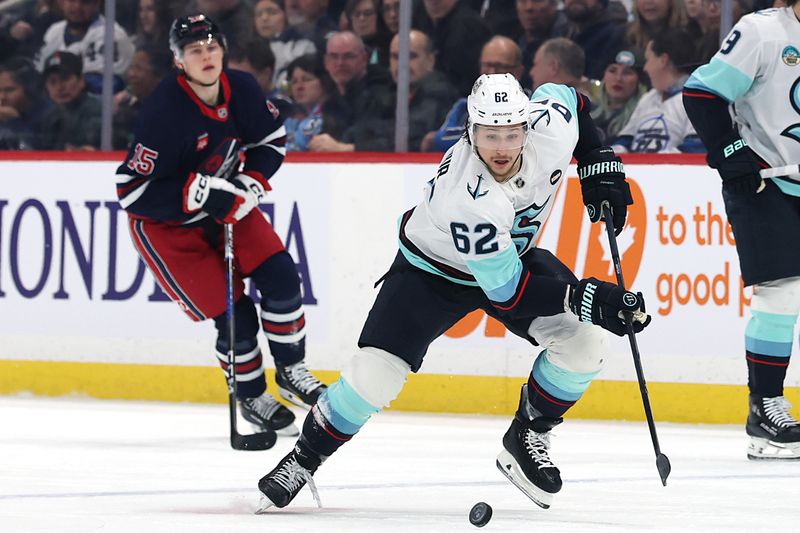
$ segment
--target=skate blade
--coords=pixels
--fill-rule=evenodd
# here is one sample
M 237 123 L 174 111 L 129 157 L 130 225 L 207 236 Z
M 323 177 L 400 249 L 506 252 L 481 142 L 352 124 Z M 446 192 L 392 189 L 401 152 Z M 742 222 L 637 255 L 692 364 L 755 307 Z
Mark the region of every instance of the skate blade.
M 751 437 L 747 454 L 748 459 L 753 460 L 792 461 L 796 461 L 800 460 L 800 443 L 792 444 L 779 443 L 762 438 L 755 437 Z
M 548 509 L 552 503 L 554 494 L 545 491 L 530 482 L 522 472 L 513 456 L 504 449 L 498 456 L 496 462 L 497 467 L 509 481 L 513 484 L 535 503 L 543 509 Z
M 279 386 L 279 395 L 285 400 L 296 406 L 301 408 L 307 411 L 310 410 L 311 406 L 305 403 L 301 398 L 290 391 Z
M 266 495 L 262 494 L 257 508 L 255 511 L 255 515 L 259 515 L 268 513 L 271 508 L 275 506 L 275 505 Z

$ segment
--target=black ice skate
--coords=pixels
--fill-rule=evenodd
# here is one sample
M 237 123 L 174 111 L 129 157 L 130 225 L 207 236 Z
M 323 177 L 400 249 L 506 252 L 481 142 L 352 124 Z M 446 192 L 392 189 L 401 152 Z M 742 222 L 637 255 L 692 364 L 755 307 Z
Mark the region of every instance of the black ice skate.
M 304 453 L 298 443 L 291 452 L 282 459 L 274 469 L 260 480 L 258 484 L 259 489 L 264 495 L 256 514 L 262 513 L 272 506 L 283 508 L 292 501 L 307 483 L 318 506 L 322 507 L 317 490 L 312 477 L 322 461 L 312 453 Z
M 562 484 L 559 471 L 549 457 L 548 452 L 550 445 L 550 430 L 562 422 L 563 418 L 551 418 L 542 416 L 538 413 L 531 419 L 527 410 L 528 405 L 526 387 L 523 385 L 519 407 L 510 427 L 503 437 L 503 449 L 497 457 L 496 465 L 501 472 L 516 486 L 538 505 L 545 509 L 549 508 L 555 494 L 561 490 Z
M 751 394 L 749 398 L 749 413 L 746 425 L 746 431 L 750 438 L 747 456 L 752 460 L 770 459 L 775 460 L 800 460 L 800 424 L 790 413 L 791 405 L 784 396 L 770 397 L 763 397 Z
M 281 404 L 266 391 L 261 396 L 240 401 L 240 410 L 243 418 L 255 426 L 256 430 L 272 430 L 281 435 L 296 436 L 300 433 L 294 425 L 295 415 L 290 410 Z
M 308 409 L 315 404 L 318 398 L 326 388 L 326 385 L 313 376 L 308 369 L 303 360 L 295 364 L 287 366 L 282 366 L 276 363 L 276 381 L 279 388 L 280 395 L 285 399 L 302 408 Z

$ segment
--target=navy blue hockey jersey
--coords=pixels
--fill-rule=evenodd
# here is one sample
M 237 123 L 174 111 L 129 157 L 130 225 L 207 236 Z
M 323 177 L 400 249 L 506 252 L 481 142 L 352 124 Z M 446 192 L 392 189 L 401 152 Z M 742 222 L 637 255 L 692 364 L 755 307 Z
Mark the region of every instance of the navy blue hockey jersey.
M 200 172 L 213 175 L 224 162 L 220 152 L 232 145 L 240 146 L 244 162 L 243 172 L 259 180 L 268 191 L 267 181 L 279 168 L 285 156 L 285 130 L 277 109 L 265 98 L 255 79 L 248 73 L 225 69 L 221 76 L 221 104 L 210 106 L 201 101 L 188 85 L 182 74 L 171 75 L 161 82 L 144 104 L 127 157 L 117 171 L 117 193 L 122 207 L 133 217 L 181 224 L 193 222 L 206 217 L 205 213 L 186 213 L 183 207 L 184 187 L 191 173 Z

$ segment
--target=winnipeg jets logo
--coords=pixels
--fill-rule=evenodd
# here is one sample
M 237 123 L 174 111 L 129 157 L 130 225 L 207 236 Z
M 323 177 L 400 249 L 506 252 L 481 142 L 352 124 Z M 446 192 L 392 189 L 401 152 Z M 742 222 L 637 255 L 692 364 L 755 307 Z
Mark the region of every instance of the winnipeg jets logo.
M 480 191 L 481 185 L 484 179 L 481 174 L 477 175 L 478 180 L 473 191 L 472 187 L 467 182 L 467 188 L 468 192 L 474 200 L 476 200 L 481 197 L 487 194 L 489 190 Z
M 220 119 L 226 119 L 228 115 L 228 111 L 227 107 L 221 107 L 217 109 L 217 114 Z

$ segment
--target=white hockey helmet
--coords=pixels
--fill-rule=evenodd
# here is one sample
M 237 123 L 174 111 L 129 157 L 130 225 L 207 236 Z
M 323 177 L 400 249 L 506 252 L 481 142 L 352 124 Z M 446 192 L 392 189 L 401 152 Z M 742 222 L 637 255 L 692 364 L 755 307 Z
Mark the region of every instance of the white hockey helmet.
M 516 78 L 509 73 L 502 74 L 484 74 L 477 79 L 467 100 L 467 106 L 469 121 L 467 130 L 469 139 L 474 149 L 476 148 L 476 128 L 481 126 L 494 127 L 517 125 L 521 125 L 523 133 L 522 143 L 512 149 L 522 147 L 528 130 L 529 99 Z

